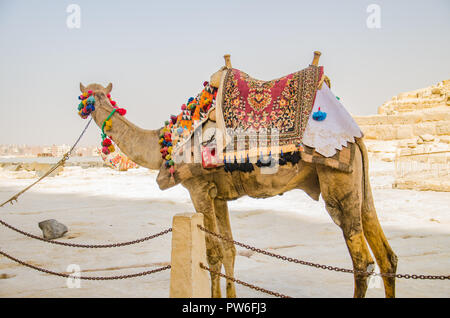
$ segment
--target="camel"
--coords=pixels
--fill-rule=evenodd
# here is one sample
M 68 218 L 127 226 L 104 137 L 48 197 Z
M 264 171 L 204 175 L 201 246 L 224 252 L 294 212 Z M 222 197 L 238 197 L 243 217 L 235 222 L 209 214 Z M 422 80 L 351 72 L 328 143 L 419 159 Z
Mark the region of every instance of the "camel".
M 235 200 L 246 195 L 255 198 L 268 198 L 295 189 L 303 189 L 313 200 L 318 200 L 321 193 L 325 202 L 326 208 L 334 223 L 341 228 L 355 271 L 369 272 L 375 267 L 366 240 L 382 273 L 396 274 L 397 257 L 390 246 L 383 232 L 377 216 L 373 200 L 368 171 L 368 155 L 363 140 L 358 138 L 355 142 L 357 145 L 351 173 L 342 172 L 326 166 L 301 161 L 296 164 L 289 163 L 280 167 L 275 174 L 261 174 L 261 168 L 255 166 L 255 171 L 243 173 L 239 171 L 227 172 L 221 167 L 206 169 L 199 168 L 198 173 L 180 183 L 188 190 L 196 212 L 204 214 L 204 226 L 209 230 L 231 238 L 232 234 L 227 201 Z M 161 129 L 148 130 L 138 127 L 120 115 L 115 114 L 112 118 L 112 128 L 107 132 L 123 153 L 139 165 L 151 169 L 168 169 L 163 166 L 158 142 Z M 226 275 L 234 277 L 234 269 L 236 250 L 233 243 L 222 241 L 210 235 L 206 235 L 207 260 L 210 268 L 216 272 L 220 272 L 223 264 Z M 80 83 L 81 92 L 94 91 L 96 110 L 91 115 L 96 124 L 101 128 L 104 121 L 113 109 L 107 97 L 113 88 L 111 83 L 105 87 L 96 83 L 85 86 Z M 354 273 L 354 297 L 365 297 L 368 284 L 368 274 Z M 211 273 L 211 295 L 215 298 L 221 298 L 220 278 L 217 274 Z M 383 277 L 386 297 L 395 297 L 395 277 Z M 236 297 L 234 281 L 226 280 L 226 297 Z M 211 81 L 218 80 L 224 67 L 211 76 Z

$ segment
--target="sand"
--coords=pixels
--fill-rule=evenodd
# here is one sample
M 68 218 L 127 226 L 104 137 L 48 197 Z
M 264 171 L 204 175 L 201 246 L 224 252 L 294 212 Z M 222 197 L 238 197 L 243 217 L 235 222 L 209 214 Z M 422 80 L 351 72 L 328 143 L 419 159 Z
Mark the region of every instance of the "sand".
M 122 173 L 106 168 L 67 167 L 61 175 L 45 180 L 20 198 L 17 205 L 0 208 L 0 219 L 36 235 L 42 235 L 37 222 L 53 218 L 67 225 L 70 231 L 60 241 L 95 244 L 102 244 L 132 240 L 163 230 L 171 226 L 172 216 L 178 213 L 194 211 L 187 190 L 180 186 L 161 192 L 156 183 L 156 172 L 141 168 Z M 246 197 L 229 203 L 233 232 L 236 240 L 284 255 L 322 264 L 351 268 L 351 261 L 340 230 L 331 220 L 326 211 L 322 199 L 316 203 L 300 191 L 292 191 L 282 196 L 261 200 Z M 373 161 L 371 165 L 371 178 L 378 215 L 390 243 L 399 258 L 398 273 L 450 275 L 450 196 L 444 192 L 419 191 L 392 189 L 394 163 Z M 65 272 L 69 264 L 79 264 L 83 276 L 110 276 L 150 270 L 170 263 L 171 234 L 135 245 L 111 249 L 82 249 L 52 245 L 25 237 L 0 225 L 0 249 L 20 259 L 54 271 Z M 170 270 L 143 277 L 117 281 L 81 281 L 81 288 L 67 288 L 66 279 L 38 272 L 15 263 L 0 255 L 0 297 L 168 297 Z M 353 293 L 353 278 L 351 274 L 332 272 L 289 263 L 273 258 L 253 253 L 238 247 L 235 278 L 295 297 L 351 297 Z M 450 297 L 450 281 L 399 280 L 397 284 L 397 297 Z M 32 172 L 0 170 L 0 201 L 5 200 L 35 179 Z M 266 297 L 266 295 L 237 284 L 238 297 Z M 384 297 L 383 288 L 369 288 L 366 297 Z

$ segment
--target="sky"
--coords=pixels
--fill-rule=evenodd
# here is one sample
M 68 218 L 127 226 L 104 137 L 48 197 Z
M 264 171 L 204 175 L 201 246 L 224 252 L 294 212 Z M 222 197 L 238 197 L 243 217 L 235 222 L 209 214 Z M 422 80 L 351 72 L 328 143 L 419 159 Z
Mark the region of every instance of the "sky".
M 399 93 L 429 86 L 450 78 L 450 0 L 415 1 L 335 0 L 308 1 L 266 0 L 188 1 L 126 1 L 0 0 L 0 144 L 26 144 L 31 145 L 72 144 L 86 123 L 77 114 L 79 83 L 113 84 L 112 96 L 118 105 L 127 109 L 127 118 L 142 128 L 158 129 L 170 115 L 179 113 L 181 105 L 201 91 L 203 82 L 224 64 L 223 54 L 231 54 L 232 65 L 258 79 L 271 80 L 304 68 L 310 64 L 315 50 L 322 51 L 320 62 L 331 81 L 333 92 L 338 95 L 349 112 L 355 115 L 376 114 L 378 107 Z M 66 11 L 71 3 L 80 7 L 80 28 L 69 28 L 66 21 L 71 14 Z M 100 143 L 100 129 L 92 124 L 80 145 L 95 145 Z M 379 6 L 380 28 L 368 28 L 366 21 L 373 12 L 366 12 L 371 3 Z

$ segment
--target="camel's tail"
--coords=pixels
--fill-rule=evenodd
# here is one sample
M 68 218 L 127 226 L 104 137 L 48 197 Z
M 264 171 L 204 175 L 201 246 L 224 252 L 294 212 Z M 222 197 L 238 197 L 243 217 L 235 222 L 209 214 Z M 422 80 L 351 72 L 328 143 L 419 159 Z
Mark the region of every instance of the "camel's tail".
M 382 229 L 377 216 L 373 199 L 368 170 L 369 160 L 366 147 L 361 138 L 357 138 L 356 143 L 361 151 L 363 166 L 363 195 L 361 216 L 362 216 L 363 229 L 364 235 L 371 249 L 382 272 L 395 274 L 397 265 L 397 257 L 391 248 Z M 386 297 L 395 297 L 395 278 L 391 277 L 384 277 Z
M 367 211 L 371 210 L 375 211 L 375 208 L 372 193 L 369 176 L 368 165 L 369 167 L 369 161 L 367 149 L 364 143 L 361 138 L 355 138 L 357 144 L 360 150 L 362 156 L 363 168 L 363 196 L 364 194 L 362 205 L 362 210 Z

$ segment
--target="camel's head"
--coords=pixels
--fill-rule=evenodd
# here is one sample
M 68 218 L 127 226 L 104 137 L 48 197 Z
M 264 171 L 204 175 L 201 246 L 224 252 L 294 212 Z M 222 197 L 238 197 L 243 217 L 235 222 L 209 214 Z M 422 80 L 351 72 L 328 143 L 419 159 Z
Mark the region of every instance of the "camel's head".
M 85 87 L 80 81 L 80 90 L 82 93 L 86 93 L 91 90 L 95 95 L 95 93 L 99 93 L 101 92 L 107 95 L 111 92 L 112 88 L 112 83 L 110 83 L 106 86 L 108 87 L 103 87 L 102 85 L 94 83 L 87 86 Z
M 224 56 L 225 62 L 225 66 L 222 67 L 210 77 L 210 86 L 217 88 L 219 88 L 222 76 L 224 72 L 226 72 L 227 69 L 231 69 L 232 68 L 229 54 L 225 55 Z

